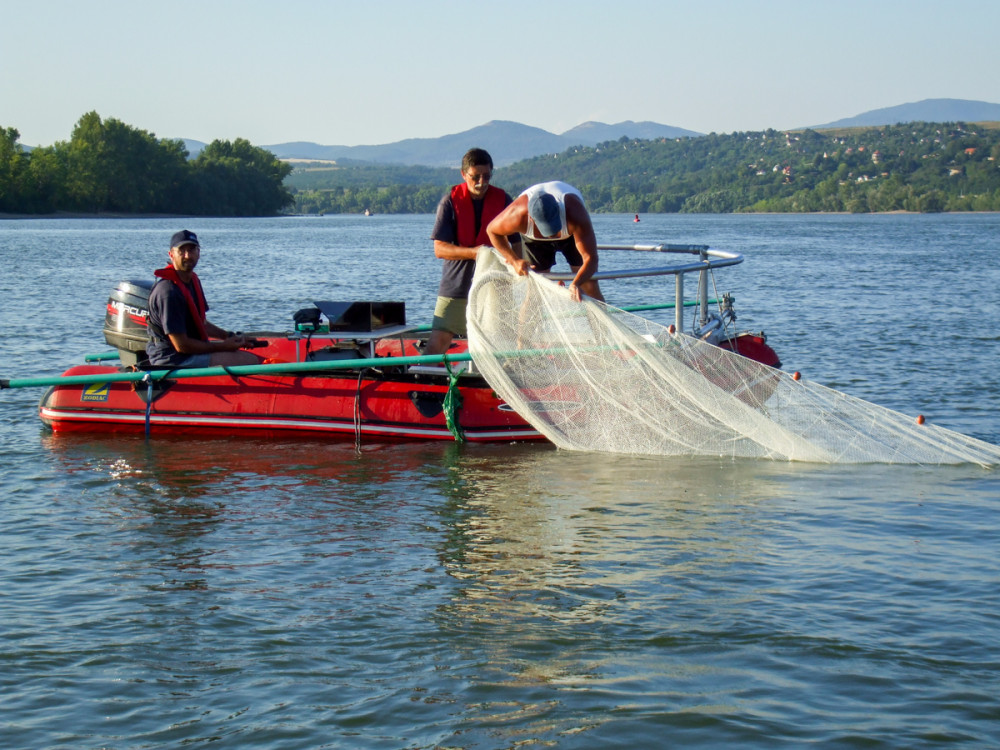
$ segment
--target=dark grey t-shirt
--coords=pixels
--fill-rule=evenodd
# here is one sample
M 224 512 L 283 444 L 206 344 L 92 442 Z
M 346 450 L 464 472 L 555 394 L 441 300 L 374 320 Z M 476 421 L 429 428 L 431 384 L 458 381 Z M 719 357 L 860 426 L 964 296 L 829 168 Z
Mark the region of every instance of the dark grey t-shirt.
M 168 280 L 160 279 L 154 285 L 149 297 L 147 323 L 150 336 L 146 351 L 152 365 L 175 366 L 184 361 L 189 355 L 177 352 L 167 337 L 171 333 L 184 333 L 195 339 L 202 338 L 188 307 L 187 301 L 175 284 Z
M 444 297 L 457 298 L 467 298 L 471 286 L 475 268 L 475 260 L 444 260 L 441 281 L 437 295 Z M 457 245 L 457 222 L 450 191 L 438 203 L 435 222 L 430 239 Z M 483 200 L 473 199 L 476 221 L 475 227 L 477 235 L 480 230 Z M 512 198 L 505 192 L 505 207 L 512 202 Z

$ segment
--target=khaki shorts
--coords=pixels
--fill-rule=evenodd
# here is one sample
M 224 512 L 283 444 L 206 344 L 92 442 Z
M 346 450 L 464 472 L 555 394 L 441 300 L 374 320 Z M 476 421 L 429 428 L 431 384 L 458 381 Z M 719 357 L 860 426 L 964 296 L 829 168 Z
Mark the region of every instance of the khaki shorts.
M 456 335 L 465 336 L 467 332 L 466 321 L 467 299 L 463 298 L 452 298 L 438 296 L 432 324 L 432 330 L 442 330 L 450 332 Z

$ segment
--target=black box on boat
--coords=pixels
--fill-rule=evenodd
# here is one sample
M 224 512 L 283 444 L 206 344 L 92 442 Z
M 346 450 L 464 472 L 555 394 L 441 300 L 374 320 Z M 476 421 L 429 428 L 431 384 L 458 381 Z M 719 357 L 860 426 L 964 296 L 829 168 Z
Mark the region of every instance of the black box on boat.
M 356 332 L 373 332 L 385 327 L 405 325 L 405 302 L 365 301 L 344 302 L 314 301 L 315 305 L 329 321 L 331 332 L 345 331 Z
M 105 342 L 121 351 L 132 352 L 144 351 L 148 339 L 147 324 L 149 295 L 154 282 L 143 280 L 126 280 L 119 283 L 110 295 L 107 305 L 104 329 Z

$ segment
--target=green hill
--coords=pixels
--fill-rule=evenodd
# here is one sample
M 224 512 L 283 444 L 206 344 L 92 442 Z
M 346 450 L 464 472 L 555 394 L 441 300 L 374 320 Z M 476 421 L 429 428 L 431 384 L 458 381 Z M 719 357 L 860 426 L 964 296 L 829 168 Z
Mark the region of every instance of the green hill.
M 745 132 L 689 138 L 643 140 L 623 138 L 593 147 L 577 147 L 556 155 L 540 156 L 497 169 L 494 182 L 514 194 L 534 183 L 560 178 L 582 189 L 590 209 L 597 212 L 699 212 L 703 213 L 770 212 L 1000 211 L 1000 123 L 916 123 L 874 128 Z M 302 213 L 399 212 L 432 212 L 446 187 L 458 180 L 457 170 L 414 167 L 315 164 L 299 166 L 285 181 L 295 198 L 295 210 Z

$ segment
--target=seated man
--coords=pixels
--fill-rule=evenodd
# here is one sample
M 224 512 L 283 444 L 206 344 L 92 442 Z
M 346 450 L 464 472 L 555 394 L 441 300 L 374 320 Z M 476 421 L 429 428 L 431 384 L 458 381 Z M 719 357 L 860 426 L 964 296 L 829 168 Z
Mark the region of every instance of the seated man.
M 490 242 L 521 275 L 527 275 L 528 268 L 543 273 L 549 272 L 554 265 L 556 251 L 561 252 L 576 275 L 569 287 L 573 300 L 580 301 L 581 293 L 604 302 L 597 281 L 591 278 L 598 269 L 597 243 L 591 220 L 579 190 L 563 182 L 554 181 L 529 187 L 487 226 Z M 523 259 L 515 252 L 507 238 L 513 233 L 521 233 L 527 259 Z
M 252 353 L 240 349 L 248 343 L 246 337 L 228 332 L 211 323 L 205 316 L 209 308 L 199 280 L 194 270 L 200 258 L 200 246 L 196 234 L 183 229 L 173 235 L 168 256 L 171 263 L 154 273 L 158 278 L 151 291 L 148 304 L 149 312 L 147 323 L 150 337 L 146 350 L 151 365 L 171 367 L 199 367 L 259 364 L 261 359 Z

